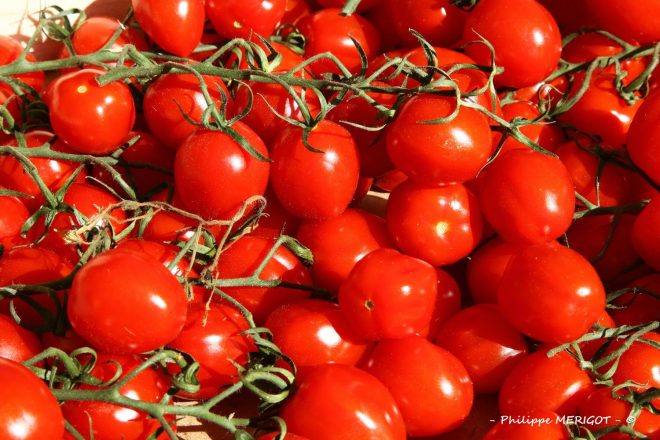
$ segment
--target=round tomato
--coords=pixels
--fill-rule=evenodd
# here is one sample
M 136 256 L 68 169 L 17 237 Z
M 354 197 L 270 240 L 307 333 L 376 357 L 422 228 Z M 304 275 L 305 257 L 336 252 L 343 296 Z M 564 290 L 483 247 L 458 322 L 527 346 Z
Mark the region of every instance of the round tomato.
M 461 300 L 462 300 L 460 288 L 457 282 L 452 275 L 442 269 L 436 268 L 437 281 L 437 292 L 436 301 L 428 331 L 427 339 L 434 340 L 441 325 L 450 317 L 458 312 L 461 308 Z
M 632 241 L 635 249 L 646 263 L 660 272 L 660 194 L 653 198 L 651 202 L 636 218 L 632 231 Z
M 24 49 L 20 42 L 13 38 L 5 35 L 0 35 L 0 66 L 11 64 L 23 53 Z M 26 84 L 38 92 L 43 88 L 45 80 L 45 73 L 40 71 L 30 73 L 14 75 L 10 76 Z M 0 90 L 6 91 L 11 94 L 9 87 L 3 82 L 0 86 Z M 29 53 L 26 58 L 28 62 L 35 62 L 36 60 L 33 54 Z
M 656 42 L 660 37 L 660 2 L 656 0 L 643 0 L 632 3 L 622 0 L 585 0 L 585 14 L 596 22 L 596 27 L 605 29 L 621 38 L 637 41 L 642 44 Z
M 611 310 L 611 314 L 617 325 L 644 325 L 650 322 L 658 319 L 658 310 L 660 310 L 660 299 L 654 297 L 648 294 L 640 292 L 636 293 L 631 291 L 622 295 L 613 302 L 618 308 Z M 642 288 L 655 293 L 660 292 L 660 274 L 654 273 L 639 278 L 631 282 L 628 287 L 633 288 Z
M 239 38 L 249 38 L 254 33 L 266 39 L 274 32 L 275 28 L 283 17 L 286 9 L 286 0 L 206 0 L 206 14 L 218 34 L 226 39 Z
M 507 242 L 497 237 L 481 247 L 473 254 L 468 262 L 466 275 L 469 289 L 472 300 L 477 304 L 484 303 L 497 303 L 497 292 L 502 278 L 510 260 L 521 249 L 520 245 Z
M 27 360 L 36 355 L 42 351 L 42 347 L 38 337 L 33 333 L 18 325 L 10 316 L 0 315 L 0 358 L 4 358 L 12 360 L 16 362 L 22 362 Z
M 121 29 L 121 32 L 108 49 L 117 52 L 121 52 L 127 44 L 133 44 L 137 49 L 143 51 L 148 49 L 148 45 L 144 37 L 141 33 L 130 27 L 125 28 L 121 22 L 114 18 L 98 16 L 100 17 L 89 17 L 76 29 L 71 39 L 72 46 L 76 55 L 82 55 L 91 54 L 100 50 L 110 41 L 117 31 Z M 64 58 L 70 56 L 68 48 L 63 46 L 60 57 Z
M 389 31 L 394 32 L 400 43 L 406 46 L 419 46 L 419 40 L 409 31 L 413 29 L 420 33 L 430 44 L 445 47 L 452 47 L 462 35 L 464 25 L 468 14 L 457 7 L 453 6 L 449 0 L 406 0 L 400 1 L 384 0 L 392 21 L 393 26 Z
M 10 249 L 15 245 L 24 243 L 25 241 L 20 235 L 21 229 L 30 216 L 30 214 L 24 203 L 18 197 L 8 196 L 0 196 L 0 249 Z M 0 186 L 0 190 L 4 189 Z
M 633 162 L 639 167 L 657 183 L 660 184 L 660 159 L 657 152 L 660 148 L 660 144 L 658 140 L 660 137 L 660 92 L 657 92 L 646 98 L 636 114 L 630 125 L 627 140 L 627 150 Z
M 185 257 L 181 258 L 171 269 L 169 267 L 176 258 L 181 249 L 174 245 L 161 243 L 161 242 L 138 239 L 125 239 L 117 244 L 117 249 L 128 249 L 140 252 L 151 256 L 162 263 L 174 276 L 179 277 L 194 276 L 198 274 L 191 268 L 190 261 Z
M 536 143 L 543 148 L 550 151 L 554 151 L 566 140 L 562 130 L 555 124 L 549 123 L 546 121 L 542 120 L 532 124 L 524 125 L 519 127 L 520 132 L 532 141 Z M 510 122 L 517 118 L 524 119 L 530 121 L 534 120 L 541 115 L 540 111 L 535 104 L 529 101 L 517 101 L 502 106 L 502 115 L 504 119 Z M 502 145 L 500 152 L 501 154 L 509 150 L 519 148 L 524 149 L 529 147 L 509 136 Z M 501 134 L 493 132 L 494 138 L 494 146 L 500 141 Z

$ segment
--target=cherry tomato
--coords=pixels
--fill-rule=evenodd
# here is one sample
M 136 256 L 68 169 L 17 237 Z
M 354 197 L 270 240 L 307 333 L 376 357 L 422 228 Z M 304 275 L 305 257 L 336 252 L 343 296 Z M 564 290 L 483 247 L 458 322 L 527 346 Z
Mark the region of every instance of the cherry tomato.
M 303 18 L 312 14 L 312 9 L 310 3 L 306 0 L 286 0 L 285 13 L 280 22 L 280 26 L 287 24 L 296 24 Z
M 638 1 L 632 4 L 623 0 L 585 0 L 585 13 L 595 21 L 597 27 L 609 31 L 622 38 L 636 41 L 643 44 L 654 42 L 660 38 L 660 4 L 655 0 L 648 0 Z
M 362 0 L 359 4 L 355 12 L 362 13 L 370 9 L 371 9 L 383 0 Z M 345 3 L 343 0 L 315 0 L 318 4 L 325 8 L 342 8 Z
M 521 246 L 507 242 L 497 237 L 481 247 L 473 254 L 468 263 L 466 275 L 471 297 L 474 302 L 478 304 L 483 303 L 497 303 L 497 293 L 500 283 L 508 264 L 511 259 L 521 248 Z
M 55 80 L 52 86 L 49 105 L 50 111 L 50 121 L 54 131 L 70 148 L 80 153 L 100 155 L 107 154 L 117 149 L 125 140 L 135 121 L 135 105 L 129 87 L 120 82 L 114 82 L 102 87 L 97 82 L 97 78 L 104 72 L 96 69 L 84 69 L 61 76 Z
M 120 28 L 121 32 L 108 49 L 117 52 L 121 52 L 127 44 L 133 44 L 137 49 L 143 51 L 148 49 L 148 45 L 143 35 L 134 29 L 129 27 L 124 27 L 120 21 L 114 18 L 100 16 L 98 17 L 89 17 L 76 29 L 71 39 L 75 55 L 82 55 L 91 54 L 105 47 Z M 71 55 L 68 49 L 65 45 L 60 54 L 60 58 L 65 58 Z
M 125 239 L 118 243 L 117 249 L 129 249 L 150 255 L 160 262 L 175 276 L 180 277 L 193 276 L 197 273 L 191 268 L 190 261 L 185 257 L 181 258 L 170 270 L 169 266 L 175 261 L 180 250 L 177 246 L 154 241 L 135 239 Z
M 497 395 L 476 395 L 470 413 L 463 423 L 457 428 L 437 436 L 431 437 L 434 440 L 466 440 L 481 439 L 494 424 L 499 417 L 497 405 Z
M 531 411 L 523 416 L 518 424 L 516 417 L 510 417 L 494 426 L 486 435 L 482 440 L 569 440 L 569 434 L 564 425 L 558 421 L 558 416 L 555 412 L 542 410 Z
M 159 46 L 165 50 L 181 57 L 188 57 L 200 42 L 203 31 L 205 17 L 204 6 L 204 0 L 131 0 L 135 17 L 146 34 Z
M 0 35 L 0 66 L 11 64 L 23 53 L 24 49 L 20 42 L 13 38 L 5 35 Z M 18 80 L 26 84 L 38 92 L 43 88 L 45 80 L 45 73 L 41 71 L 31 73 L 12 75 L 10 77 Z M 11 94 L 10 88 L 3 82 L 0 86 L 0 90 L 6 91 Z M 29 53 L 26 58 L 28 62 L 35 62 L 36 60 L 33 54 Z
M 642 210 L 635 221 L 632 231 L 632 241 L 635 249 L 647 264 L 660 272 L 660 195 L 656 195 L 652 200 L 650 204 Z
M 626 293 L 613 302 L 619 308 L 610 311 L 617 325 L 644 325 L 650 321 L 654 321 L 658 319 L 658 310 L 660 310 L 660 300 L 650 295 L 643 293 L 636 293 L 632 292 Z M 645 289 L 656 293 L 660 291 L 660 274 L 654 273 L 649 275 L 639 278 L 631 282 L 628 287 L 636 287 Z
M 218 34 L 226 39 L 239 38 L 249 38 L 253 33 L 266 38 L 274 32 L 275 28 L 283 17 L 286 9 L 286 0 L 206 0 L 206 14 Z
M 466 19 L 469 14 L 452 5 L 449 0 L 406 0 L 400 1 L 384 0 L 394 26 L 390 29 L 404 46 L 419 46 L 419 40 L 413 36 L 409 29 L 414 29 L 422 35 L 430 44 L 445 47 L 451 47 L 461 37 Z
M 277 238 L 282 234 L 290 236 L 296 236 L 301 221 L 286 210 L 277 199 L 270 188 L 267 188 L 265 196 L 267 203 L 264 213 L 267 214 L 259 219 L 258 226 L 252 233 L 252 235 L 268 238 Z
M 357 186 L 359 175 L 359 161 L 356 146 L 349 132 L 334 122 L 323 120 L 308 134 L 308 145 L 322 152 L 310 151 L 303 143 L 303 132 L 301 128 L 291 126 L 284 130 L 271 147 L 271 156 L 273 163 L 270 182 L 274 192 L 284 208 L 297 217 L 310 220 L 321 220 L 338 216 L 348 207 Z
M 175 162 L 175 190 L 185 207 L 206 219 L 228 219 L 234 216 L 248 197 L 264 194 L 268 180 L 270 164 L 253 156 L 227 134 L 221 131 L 199 130 L 183 142 L 177 151 Z M 268 156 L 266 148 L 260 138 L 248 127 L 240 122 L 236 122 L 232 127 L 249 142 L 252 147 L 264 157 Z
M 427 339 L 431 340 L 435 340 L 438 331 L 441 325 L 450 317 L 457 313 L 461 308 L 461 300 L 462 300 L 460 288 L 457 282 L 452 275 L 442 269 L 436 268 L 437 284 L 437 292 L 436 301 L 432 315 L 432 319 L 428 331 Z
M 271 433 L 261 436 L 256 440 L 280 440 L 280 438 L 282 438 L 286 440 L 310 440 L 306 437 L 303 437 L 289 432 L 288 430 L 285 437 L 279 437 L 280 433 Z
M 315 260 L 312 269 L 312 274 L 315 284 L 335 293 L 357 262 L 372 251 L 382 248 L 393 248 L 394 246 L 389 236 L 385 222 L 380 218 L 374 215 L 358 209 L 349 208 L 343 213 L 336 217 L 327 220 L 302 222 L 296 238 L 312 251 Z
M 23 362 L 38 354 L 42 351 L 42 347 L 38 337 L 33 333 L 18 325 L 10 316 L 0 315 L 0 358 L 10 359 L 16 362 Z
M 428 436 L 448 431 L 460 425 L 469 414 L 473 400 L 473 386 L 467 371 L 460 360 L 444 349 L 437 346 L 422 337 L 413 335 L 402 339 L 381 341 L 370 354 L 366 362 L 365 370 L 381 381 L 391 392 L 403 417 L 407 433 L 412 436 Z
M 20 235 L 21 229 L 30 216 L 29 212 L 25 205 L 20 198 L 11 196 L 0 196 L 0 248 L 10 249 L 15 245 L 24 243 L 25 241 Z
M 299 384 L 298 388 L 282 409 L 280 415 L 292 431 L 316 440 L 334 440 L 338 438 L 353 439 L 406 440 L 406 434 L 403 419 L 392 395 L 382 383 L 371 375 L 354 367 L 338 364 L 328 364 L 312 368 Z M 328 429 L 329 423 L 332 423 L 332 429 Z
M 660 93 L 654 93 L 645 99 L 643 103 L 639 108 L 630 126 L 627 139 L 627 150 L 633 162 L 652 178 L 656 183 L 660 183 L 660 159 L 657 154 L 659 146 L 658 141 L 660 131 L 658 121 L 660 121 Z M 625 114 L 630 116 L 631 112 L 628 110 Z
M 0 435 L 3 439 L 12 440 L 60 440 L 64 432 L 64 420 L 58 402 L 47 386 L 27 368 L 16 362 L 8 359 L 0 358 Z
M 186 319 L 187 299 L 186 293 L 175 277 L 154 257 L 130 249 L 114 249 L 97 256 L 84 265 L 75 275 L 69 296 L 67 307 L 68 316 L 74 330 L 95 347 L 111 353 L 139 353 L 155 349 L 175 339 L 182 329 Z
M 563 343 L 576 339 L 586 332 L 603 313 L 605 305 L 605 294 L 603 286 L 593 266 L 577 252 L 555 243 L 528 246 L 512 257 L 501 280 L 498 292 L 498 302 L 504 315 L 518 330 L 531 337 L 544 342 Z
M 546 121 L 540 121 L 536 123 L 520 126 L 520 132 L 532 141 L 536 143 L 543 148 L 550 151 L 554 151 L 565 142 L 565 137 L 561 129 L 555 124 L 549 123 Z M 529 101 L 517 101 L 502 106 L 502 110 L 503 118 L 509 122 L 513 121 L 516 117 L 528 120 L 536 120 L 541 114 L 535 104 Z M 500 154 L 513 149 L 521 148 L 523 149 L 528 147 L 509 136 L 503 143 L 501 148 Z M 500 141 L 501 134 L 493 132 L 494 138 L 494 146 Z
M 476 197 L 462 184 L 442 186 L 421 183 L 412 180 L 408 180 L 395 188 L 392 192 L 387 207 L 387 214 L 386 218 L 389 231 L 396 244 L 407 254 L 424 260 L 434 265 L 444 265 L 453 263 L 468 255 L 480 241 L 483 233 L 483 221 Z
M 402 337 L 420 332 L 428 327 L 431 321 L 437 294 L 437 276 L 433 267 L 423 261 L 402 254 L 392 249 L 377 249 L 360 260 L 340 287 L 338 295 L 339 304 L 349 323 L 360 335 L 369 340 L 377 340 Z
M 501 155 L 486 168 L 479 181 L 479 202 L 484 215 L 489 224 L 507 241 L 526 243 L 538 243 L 551 241 L 562 235 L 569 228 L 573 215 L 575 202 L 572 181 L 566 168 L 558 159 L 529 150 L 516 149 Z

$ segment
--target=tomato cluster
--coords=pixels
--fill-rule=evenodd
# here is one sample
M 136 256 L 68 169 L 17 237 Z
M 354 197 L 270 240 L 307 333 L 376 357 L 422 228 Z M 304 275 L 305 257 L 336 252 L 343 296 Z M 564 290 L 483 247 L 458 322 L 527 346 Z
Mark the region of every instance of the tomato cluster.
M 477 439 L 660 439 L 660 194 L 660 83 L 655 68 L 660 58 L 660 4 L 655 0 L 628 2 L 621 0 L 405 0 L 133 0 L 126 21 L 54 9 L 42 15 L 38 30 L 62 45 L 55 60 L 37 60 L 27 48 L 11 37 L 0 36 L 0 430 L 6 439 L 118 439 L 176 438 L 178 416 L 193 416 L 221 426 L 235 438 L 332 440 Z

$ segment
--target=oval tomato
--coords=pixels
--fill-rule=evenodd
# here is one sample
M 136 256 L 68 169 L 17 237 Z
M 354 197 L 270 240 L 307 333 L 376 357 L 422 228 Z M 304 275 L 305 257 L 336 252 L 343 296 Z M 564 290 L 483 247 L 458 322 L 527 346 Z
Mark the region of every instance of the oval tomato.
M 117 31 L 122 29 L 119 35 L 108 49 L 117 52 L 121 52 L 127 44 L 133 44 L 137 49 L 143 51 L 148 49 L 148 45 L 144 37 L 141 33 L 130 27 L 125 28 L 121 22 L 115 18 L 99 16 L 97 17 L 89 17 L 76 29 L 71 39 L 72 46 L 74 50 L 75 55 L 82 55 L 91 54 L 100 50 L 110 41 Z M 71 55 L 65 45 L 60 54 L 60 58 L 65 58 Z
M 286 5 L 286 0 L 208 0 L 205 2 L 206 8 L 206 14 L 218 34 L 226 39 L 239 38 L 248 38 L 254 33 L 266 39 L 272 34 L 285 13 Z
M 391 18 L 393 26 L 390 30 L 394 32 L 399 42 L 406 46 L 418 46 L 420 41 L 411 34 L 410 29 L 414 29 L 422 35 L 430 44 L 445 47 L 452 47 L 462 35 L 464 25 L 468 14 L 459 8 L 452 5 L 449 0 L 406 0 L 402 1 L 384 0 Z

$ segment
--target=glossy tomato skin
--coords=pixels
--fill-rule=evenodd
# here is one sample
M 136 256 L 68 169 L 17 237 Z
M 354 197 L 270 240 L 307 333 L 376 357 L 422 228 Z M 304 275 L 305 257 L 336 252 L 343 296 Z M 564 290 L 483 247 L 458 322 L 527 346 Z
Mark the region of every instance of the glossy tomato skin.
M 16 362 L 23 362 L 36 355 L 42 351 L 41 343 L 35 333 L 33 333 L 17 324 L 12 317 L 0 314 L 0 358 L 10 359 Z
M 492 151 L 492 139 L 488 120 L 476 110 L 463 107 L 452 121 L 440 124 L 427 124 L 423 122 L 449 116 L 455 109 L 455 98 L 442 96 L 420 95 L 409 100 L 398 112 L 397 117 L 387 132 L 387 151 L 394 165 L 409 176 L 422 182 L 438 184 L 461 183 L 474 178 L 485 164 Z
M 297 239 L 311 250 L 315 260 L 311 270 L 315 284 L 335 293 L 357 262 L 372 251 L 382 248 L 393 248 L 394 244 L 389 236 L 385 222 L 381 218 L 360 209 L 349 208 L 338 216 L 327 220 L 302 222 L 297 235 Z
M 186 293 L 175 277 L 154 257 L 130 249 L 115 249 L 106 252 L 89 261 L 75 275 L 69 296 L 67 307 L 68 316 L 74 330 L 95 347 L 110 353 L 139 353 L 155 349 L 175 339 L 182 329 L 186 319 L 187 301 Z M 108 303 L 108 295 L 112 295 L 113 301 Z
M 297 217 L 309 220 L 322 220 L 338 216 L 348 207 L 357 186 L 359 175 L 359 161 L 356 146 L 349 132 L 334 122 L 323 120 L 309 133 L 308 142 L 311 147 L 323 151 L 320 153 L 309 150 L 303 143 L 303 129 L 291 126 L 285 129 L 271 147 L 271 157 L 273 162 L 270 181 L 273 191 L 284 208 Z
M 23 47 L 20 42 L 13 38 L 2 34 L 0 37 L 0 66 L 10 64 L 16 60 L 23 52 Z M 11 75 L 11 77 L 23 82 L 39 92 L 40 92 L 44 85 L 45 79 L 45 75 L 43 71 L 15 75 Z M 34 62 L 36 59 L 33 54 L 28 54 L 26 58 L 27 61 Z M 4 83 L 0 86 L 0 90 L 5 90 L 10 93 L 8 86 Z
M 653 296 L 642 293 L 635 294 L 632 290 L 633 287 L 643 288 L 653 292 L 658 292 L 660 289 L 660 274 L 653 273 L 631 281 L 627 287 L 631 287 L 631 292 L 623 295 L 615 300 L 614 304 L 625 308 L 611 310 L 611 314 L 617 325 L 644 325 L 647 323 L 658 319 L 658 311 L 660 308 L 660 299 L 654 298 Z
M 644 44 L 654 42 L 660 39 L 660 3 L 656 0 L 649 0 L 639 1 L 631 4 L 622 0 L 585 0 L 585 13 L 595 21 L 598 28 L 602 28 L 622 38 Z
M 334 440 L 338 438 L 374 440 L 405 440 L 406 436 L 403 419 L 392 395 L 380 381 L 368 373 L 351 366 L 336 364 L 328 364 L 312 368 L 299 384 L 298 388 L 282 409 L 281 416 L 292 431 L 316 440 Z M 326 429 L 331 425 L 334 429 Z
M 442 186 L 421 183 L 411 179 L 399 185 L 392 191 L 387 207 L 386 221 L 392 238 L 399 248 L 407 254 L 424 260 L 433 265 L 444 265 L 453 263 L 468 255 L 482 239 L 484 225 L 477 199 L 463 184 L 457 184 Z
M 340 307 L 353 329 L 368 340 L 378 340 L 403 337 L 417 333 L 427 328 L 431 321 L 437 294 L 437 276 L 432 266 L 418 259 L 404 255 L 393 249 L 379 249 L 370 253 L 358 262 L 340 287 L 338 295 Z
M 239 38 L 248 38 L 254 33 L 264 38 L 269 37 L 285 14 L 287 0 L 206 0 L 206 13 L 217 33 L 226 39 Z
M 407 47 L 415 47 L 419 45 L 419 41 L 411 34 L 410 29 L 416 30 L 430 43 L 435 46 L 450 47 L 461 37 L 466 18 L 468 14 L 460 9 L 451 5 L 448 0 L 424 0 L 420 1 L 412 0 L 397 1 L 391 0 L 383 0 L 391 17 L 393 25 L 392 29 L 399 41 Z
M 639 167 L 657 183 L 660 183 L 660 159 L 657 152 L 660 147 L 659 139 L 660 137 L 660 93 L 656 92 L 646 98 L 639 108 L 633 119 L 628 132 L 627 139 L 627 150 L 633 162 Z
M 99 155 L 107 154 L 119 148 L 133 126 L 135 121 L 135 105 L 129 87 L 120 82 L 114 82 L 102 87 L 95 81 L 103 72 L 96 69 L 84 69 L 58 77 L 52 85 L 49 104 L 50 112 L 50 121 L 54 131 L 70 148 L 80 153 Z
M 632 230 L 632 241 L 635 249 L 646 263 L 658 271 L 660 271 L 660 195 L 656 195 L 637 217 Z
M 439 268 L 435 268 L 437 279 L 437 292 L 436 301 L 432 315 L 431 322 L 428 329 L 427 339 L 431 340 L 435 340 L 438 331 L 442 324 L 450 317 L 457 313 L 461 308 L 462 299 L 460 286 L 451 274 Z
M 245 318 L 232 306 L 225 304 L 212 304 L 207 311 L 204 303 L 194 303 L 189 306 L 187 322 L 178 337 L 167 345 L 172 348 L 183 351 L 193 356 L 201 365 L 198 377 L 200 384 L 200 390 L 193 394 L 181 392 L 182 397 L 197 399 L 205 399 L 215 396 L 226 387 L 238 381 L 238 371 L 232 361 L 244 366 L 247 361 L 247 353 L 256 350 L 251 338 L 240 333 L 248 329 L 249 325 Z
M 160 262 L 176 277 L 197 276 L 196 272 L 191 267 L 190 261 L 185 257 L 181 258 L 176 265 L 169 269 L 172 262 L 176 259 L 178 254 L 181 249 L 178 246 L 149 240 L 131 238 L 122 240 L 117 244 L 116 248 L 121 249 L 129 249 L 150 255 Z
M 175 190 L 184 205 L 191 211 L 207 219 L 230 219 L 236 214 L 245 200 L 252 196 L 264 194 L 268 181 L 269 171 L 271 167 L 269 163 L 252 156 L 226 133 L 202 129 L 185 140 L 178 149 L 175 160 Z M 264 157 L 268 157 L 266 147 L 258 136 L 249 127 L 237 121 L 232 127 L 239 133 Z
M 188 57 L 200 42 L 202 36 L 205 18 L 204 7 L 204 0 L 131 0 L 135 17 L 145 32 L 158 46 L 175 55 L 183 57 Z
M 381 381 L 391 392 L 402 414 L 407 432 L 411 436 L 428 436 L 443 433 L 460 425 L 469 413 L 473 402 L 473 389 L 472 382 L 463 364 L 450 353 L 419 336 L 410 336 L 402 339 L 381 341 L 370 354 L 366 362 L 365 370 Z
M 356 10 L 357 13 L 362 13 L 372 8 L 382 2 L 382 0 L 365 0 L 361 1 Z M 315 0 L 315 3 L 317 3 L 325 8 L 340 8 L 344 6 L 344 2 L 341 0 Z
M 76 55 L 81 55 L 90 54 L 98 51 L 106 45 L 121 27 L 122 31 L 109 48 L 109 50 L 120 52 L 127 44 L 132 44 L 139 50 L 143 51 L 148 49 L 148 45 L 143 35 L 138 31 L 130 27 L 124 28 L 121 22 L 114 18 L 98 16 L 99 17 L 88 17 L 75 31 L 72 37 L 71 42 Z M 64 58 L 71 55 L 65 45 L 60 53 L 60 57 Z
M 466 275 L 469 289 L 472 300 L 478 304 L 486 303 L 493 304 L 497 304 L 497 291 L 503 275 L 511 258 L 521 249 L 520 245 L 515 244 L 505 241 L 498 236 L 478 249 L 472 256 L 468 263 Z
M 30 216 L 30 214 L 27 208 L 20 198 L 11 196 L 0 196 L 0 246 L 4 249 L 10 249 L 17 244 L 23 244 L 25 240 L 20 235 L 21 229 Z
M 441 326 L 435 340 L 436 344 L 447 350 L 459 359 L 465 366 L 474 385 L 475 393 L 493 393 L 498 391 L 510 371 L 527 355 L 528 349 L 525 339 L 502 315 L 498 307 L 491 304 L 482 304 L 466 308 L 451 317 Z
M 267 319 L 265 325 L 273 334 L 273 341 L 281 351 L 291 358 L 297 367 L 297 378 L 303 377 L 312 367 L 329 363 L 337 363 L 347 365 L 356 365 L 362 358 L 368 348 L 368 343 L 357 333 L 353 330 L 342 313 L 338 305 L 324 300 L 308 299 L 286 304 L 274 310 Z
M 463 38 L 466 42 L 479 40 L 479 35 L 489 41 L 494 46 L 496 65 L 504 67 L 504 72 L 495 79 L 496 85 L 520 88 L 532 85 L 544 79 L 556 68 L 561 52 L 561 36 L 557 25 L 551 14 L 541 5 L 533 0 L 486 0 L 479 3 L 469 15 L 464 28 Z M 466 49 L 467 53 L 481 65 L 491 65 L 491 53 L 484 44 L 471 44 Z M 521 50 L 526 56 L 520 56 Z
M 555 124 L 540 121 L 536 123 L 527 125 L 520 126 L 520 132 L 532 141 L 536 143 L 543 148 L 550 151 L 554 151 L 565 142 L 565 137 L 561 129 Z M 541 114 L 536 104 L 529 101 L 516 101 L 502 106 L 502 115 L 504 119 L 510 122 L 517 118 L 525 119 L 530 121 L 538 118 Z M 512 149 L 524 149 L 529 147 L 510 137 L 504 141 L 500 154 Z M 494 132 L 494 146 L 499 140 L 500 134 Z
M 581 336 L 594 324 L 604 311 L 605 303 L 605 293 L 601 280 L 592 265 L 578 253 L 556 243 L 527 246 L 511 259 L 501 281 L 498 291 L 498 303 L 506 318 L 521 332 L 540 341 L 559 344 L 571 341 Z
M 528 420 L 528 423 L 515 423 L 515 418 L 511 418 L 502 421 L 493 427 L 482 440 L 569 440 L 569 433 L 563 424 L 557 422 L 558 414 L 552 411 L 538 410 L 534 410 L 525 414 L 525 419 L 520 420 Z
M 501 155 L 485 169 L 479 180 L 479 198 L 480 206 L 487 221 L 505 240 L 518 243 L 535 243 L 550 242 L 563 234 L 571 224 L 575 203 L 573 185 L 569 173 L 559 159 L 544 155 L 531 150 L 516 149 Z
M 60 440 L 64 432 L 64 420 L 58 403 L 46 384 L 25 367 L 18 363 L 8 359 L 0 358 L 0 435 L 3 439 L 12 440 Z

